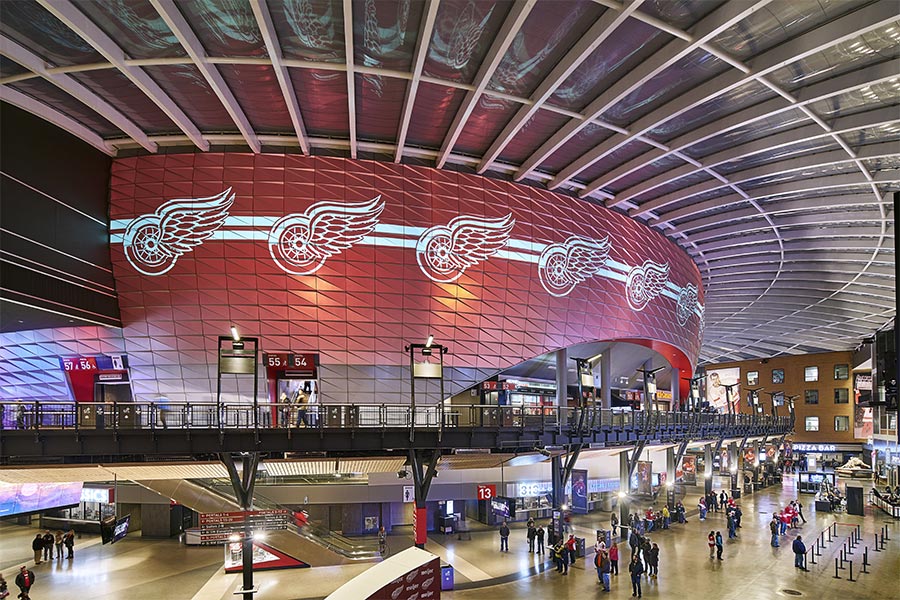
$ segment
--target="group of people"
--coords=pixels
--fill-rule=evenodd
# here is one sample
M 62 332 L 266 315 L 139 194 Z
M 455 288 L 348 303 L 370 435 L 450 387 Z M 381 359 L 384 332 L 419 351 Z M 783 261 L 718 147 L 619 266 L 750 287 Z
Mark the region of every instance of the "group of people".
M 530 553 L 543 554 L 545 553 L 545 547 L 544 543 L 545 533 L 543 526 L 536 526 L 536 525 L 533 519 L 529 519 L 527 526 L 527 531 L 526 535 L 528 543 L 528 548 Z
M 771 535 L 771 547 L 779 547 L 779 536 L 786 535 L 788 529 L 794 529 L 799 528 L 801 519 L 805 525 L 806 520 L 802 512 L 802 503 L 798 501 L 792 501 L 780 511 L 773 513 L 772 519 L 769 524 Z
M 54 533 L 47 529 L 43 534 L 37 533 L 32 543 L 32 549 L 34 553 L 34 561 L 37 566 L 45 561 L 53 560 L 55 547 L 56 559 L 63 559 L 63 548 L 65 547 L 67 551 L 67 559 L 74 559 L 74 545 L 75 535 L 74 530 L 69 530 L 68 532 L 58 531 Z
M 729 496 L 723 489 L 718 495 L 715 491 L 710 491 L 707 495 L 701 497 L 698 503 L 698 507 L 700 514 L 700 520 L 705 521 L 709 511 L 719 512 L 721 510 L 727 511 L 728 508 L 734 506 L 734 499 Z

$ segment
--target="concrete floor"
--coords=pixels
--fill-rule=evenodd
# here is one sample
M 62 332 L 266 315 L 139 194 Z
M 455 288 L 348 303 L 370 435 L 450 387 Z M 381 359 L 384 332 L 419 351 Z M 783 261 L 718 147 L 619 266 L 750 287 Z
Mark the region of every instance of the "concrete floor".
M 893 523 L 886 551 L 874 553 L 874 535 L 890 518 L 870 506 L 865 517 L 814 513 L 810 496 L 804 496 L 805 513 L 809 522 L 798 532 L 810 541 L 833 522 L 862 525 L 863 540 L 854 553 L 854 577 L 858 575 L 863 548 L 869 545 L 870 574 L 861 574 L 858 582 L 849 582 L 847 570 L 840 572 L 842 579 L 833 579 L 835 558 L 841 543 L 831 542 L 807 574 L 794 569 L 790 545 L 794 532 L 789 532 L 779 549 L 770 548 L 767 524 L 774 510 L 796 496 L 791 480 L 742 500 L 744 523 L 737 540 L 728 541 L 724 515 L 714 513 L 704 524 L 692 516 L 688 524 L 650 535 L 660 547 L 660 576 L 656 579 L 644 578 L 644 598 L 675 598 L 681 596 L 714 600 L 764 600 L 795 597 L 817 599 L 900 599 L 900 522 Z M 82 598 L 142 600 L 229 600 L 241 577 L 222 573 L 223 550 L 219 547 L 186 547 L 173 540 L 147 540 L 134 535 L 111 546 L 102 546 L 97 538 L 77 539 L 74 561 L 54 561 L 34 567 L 36 582 L 31 598 Z M 498 584 L 443 593 L 447 599 L 570 598 L 630 598 L 631 588 L 627 573 L 614 577 L 612 594 L 601 594 L 594 568 L 580 558 L 564 578 L 551 569 L 543 570 L 543 560 L 528 552 L 523 530 L 513 530 L 509 553 L 499 553 L 496 532 L 473 532 L 470 540 L 459 541 L 455 536 L 432 535 L 426 548 L 455 566 L 458 583 L 494 580 Z M 255 580 L 260 586 L 259 600 L 290 600 L 324 597 L 344 582 L 369 568 L 371 564 L 256 573 Z M 32 565 L 30 543 L 36 530 L 18 526 L 0 525 L 0 570 L 11 584 L 20 564 Z M 709 561 L 705 538 L 710 529 L 720 530 L 726 538 L 724 561 Z M 595 528 L 608 526 L 608 516 L 601 513 L 580 518 L 575 525 L 575 533 L 592 540 Z M 406 538 L 393 537 L 388 540 L 393 552 L 410 544 Z M 850 526 L 838 525 L 839 536 L 849 536 Z M 690 509 L 697 499 L 689 495 L 685 503 Z M 628 558 L 628 545 L 624 545 L 622 566 Z

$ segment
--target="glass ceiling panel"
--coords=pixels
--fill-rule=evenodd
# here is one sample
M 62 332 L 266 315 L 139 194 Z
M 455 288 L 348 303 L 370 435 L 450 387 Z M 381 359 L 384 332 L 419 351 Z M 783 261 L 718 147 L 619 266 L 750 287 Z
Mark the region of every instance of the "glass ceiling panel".
M 132 59 L 168 58 L 187 57 L 187 53 L 161 17 L 148 0 L 91 0 L 79 2 L 78 6 L 100 29 L 114 40 Z
M 268 65 L 221 64 L 217 67 L 256 132 L 263 133 L 282 133 L 294 131 L 284 98 L 272 67 Z
M 659 30 L 638 20 L 628 19 L 587 58 L 554 92 L 547 102 L 571 110 L 580 111 L 627 72 L 660 49 L 670 38 Z
M 736 146 L 771 135 L 777 132 L 796 127 L 810 119 L 801 109 L 789 109 L 763 119 L 754 121 L 721 134 L 699 142 L 685 149 L 684 153 L 694 158 L 700 158 L 731 147 Z
M 518 165 L 524 162 L 527 157 L 545 142 L 568 121 L 569 117 L 547 110 L 538 110 L 520 129 L 499 155 L 498 159 L 505 162 Z
M 617 194 L 637 184 L 684 164 L 684 161 L 673 155 L 667 155 L 655 161 L 650 164 L 628 174 L 611 183 L 607 189 L 613 193 Z
M 626 126 L 688 90 L 699 85 L 705 81 L 731 67 L 702 49 L 697 49 L 635 90 L 603 114 L 602 118 L 620 126 Z
M 23 74 L 29 72 L 29 70 L 12 60 L 4 56 L 0 56 L 0 78 L 5 78 Z
M 613 132 L 606 128 L 590 122 L 574 136 L 556 150 L 539 165 L 540 170 L 549 173 L 556 173 L 589 150 L 612 136 Z
M 650 0 L 641 4 L 638 9 L 642 12 L 655 17 L 682 30 L 688 30 L 701 19 L 724 3 L 724 0 L 705 0 L 701 1 L 691 0 Z
M 712 122 L 726 115 L 757 104 L 775 96 L 775 92 L 758 81 L 754 80 L 693 108 L 649 131 L 648 136 L 658 141 L 666 142 L 682 134 Z
M 877 158 L 863 160 L 863 163 L 871 173 L 889 171 L 896 171 L 900 170 L 900 156 L 885 156 Z M 897 176 L 896 172 L 892 175 Z
M 357 65 L 403 71 L 409 71 L 419 36 L 418 32 L 425 3 L 411 0 L 353 0 L 354 40 L 354 60 Z
M 489 89 L 521 97 L 528 97 L 549 72 L 603 13 L 604 9 L 594 2 L 583 0 L 567 5 L 563 11 L 556 2 L 539 2 L 530 13 L 494 73 L 488 85 Z
M 0 31 L 7 36 L 47 62 L 57 66 L 78 65 L 105 62 L 105 59 L 86 42 L 52 14 L 33 1 L 22 1 L 14 2 L 2 1 L 0 5 L 2 16 L 0 20 Z
M 408 82 L 401 79 L 357 73 L 355 77 L 356 118 L 357 134 L 359 139 L 384 142 L 395 142 L 396 140 Z
M 233 121 L 198 69 L 192 65 L 167 65 L 144 67 L 145 71 L 163 88 L 172 99 L 203 132 L 232 132 L 237 130 Z
M 712 39 L 711 43 L 736 58 L 743 59 L 757 55 L 785 41 L 812 29 L 828 21 L 858 9 L 869 2 L 865 0 L 824 1 L 814 0 L 792 0 L 788 2 L 775 2 L 764 8 L 753 13 Z
M 179 0 L 176 4 L 189 23 L 209 56 L 267 57 L 264 43 L 251 7 L 247 0 Z
M 848 187 L 838 188 L 838 191 L 824 190 L 828 193 L 819 193 L 823 190 L 818 190 L 816 194 L 806 193 L 805 195 L 789 197 L 785 195 L 758 199 L 757 202 L 764 207 L 771 207 L 770 210 L 777 211 L 778 205 L 786 206 L 787 201 L 809 199 L 814 200 L 818 198 L 829 197 L 841 198 L 841 206 L 850 206 L 872 202 L 873 195 L 870 186 L 861 186 L 859 187 Z M 793 210 L 789 211 L 782 210 L 782 212 L 794 212 Z
M 180 133 L 178 128 L 149 97 L 145 94 L 126 77 L 116 69 L 105 69 L 71 74 L 71 76 L 108 102 L 140 127 L 144 131 L 151 134 Z
M 481 156 L 512 117 L 521 105 L 517 103 L 482 94 L 467 121 L 453 150 L 474 156 Z
M 670 221 L 677 225 L 700 218 L 750 207 L 751 205 L 738 196 L 732 188 L 727 186 L 722 188 L 718 188 L 677 201 L 655 211 L 660 216 L 664 218 L 666 214 L 703 203 L 718 198 L 723 198 L 721 205 L 720 205 Z
M 862 146 L 877 143 L 888 141 L 896 141 L 900 140 L 900 116 L 898 116 L 898 121 L 896 122 L 869 128 L 861 129 L 845 133 L 840 136 L 855 150 Z
M 452 121 L 466 93 L 464 90 L 424 82 L 419 85 L 414 108 L 411 117 L 407 143 L 426 148 L 440 148 Z
M 797 143 L 760 152 L 724 163 L 715 167 L 716 171 L 723 175 L 728 175 L 758 166 L 783 160 L 790 157 L 839 149 L 840 145 L 829 135 L 802 141 Z
M 713 179 L 706 171 L 697 171 L 677 179 L 656 187 L 630 200 L 639 205 L 651 200 Z M 693 194 L 691 198 L 697 198 Z
M 780 183 L 803 180 L 819 177 L 825 177 L 854 172 L 860 172 L 855 163 L 839 163 L 837 164 L 783 173 L 777 173 L 748 181 L 739 183 L 739 186 L 746 191 L 752 190 Z
M 865 87 L 813 103 L 809 107 L 820 116 L 827 118 L 834 118 L 862 112 L 876 108 L 895 105 L 900 103 L 900 75 L 890 80 Z
M 633 140 L 618 148 L 578 174 L 574 179 L 584 182 L 590 182 L 614 169 L 626 162 L 650 150 L 652 148 L 645 143 L 635 140 Z
M 471 83 L 513 4 L 512 0 L 492 1 L 460 0 L 447 0 L 442 2 L 439 7 L 433 32 L 423 70 L 423 74 L 449 81 Z
M 293 68 L 288 69 L 308 134 L 314 136 L 349 138 L 349 112 L 347 98 L 347 80 L 346 73 L 342 72 L 308 69 Z
M 857 69 L 886 60 L 895 60 L 900 54 L 900 22 L 896 22 L 848 41 L 837 44 L 829 48 L 786 66 L 772 73 L 769 77 L 788 89 L 792 90 Z
M 34 98 L 40 102 L 49 106 L 80 123 L 105 138 L 119 138 L 124 135 L 119 129 L 91 109 L 50 83 L 40 78 L 33 78 L 7 85 L 9 87 Z
M 343 33 L 343 12 L 341 0 L 267 0 L 274 27 L 281 45 L 284 58 L 317 62 L 326 62 L 345 63 L 345 47 Z

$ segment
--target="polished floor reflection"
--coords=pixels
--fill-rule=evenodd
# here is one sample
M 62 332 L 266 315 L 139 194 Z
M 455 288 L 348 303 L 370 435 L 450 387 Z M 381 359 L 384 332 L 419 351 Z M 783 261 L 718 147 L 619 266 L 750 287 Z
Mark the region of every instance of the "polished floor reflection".
M 797 495 L 790 479 L 783 487 L 771 488 L 742 500 L 743 524 L 737 539 L 728 540 L 725 518 L 720 512 L 701 522 L 694 515 L 688 524 L 650 535 L 660 548 L 660 575 L 654 579 L 643 577 L 644 598 L 688 598 L 758 600 L 795 597 L 827 599 L 900 599 L 900 521 L 891 525 L 891 538 L 884 552 L 874 552 L 874 535 L 891 519 L 870 505 L 865 517 L 814 512 L 810 496 L 802 496 L 808 524 L 784 537 L 780 549 L 771 548 L 767 524 L 773 511 Z M 102 546 L 96 538 L 84 537 L 77 540 L 74 561 L 56 560 L 33 567 L 30 542 L 37 530 L 8 524 L 0 526 L 0 570 L 11 584 L 20 564 L 26 564 L 37 573 L 32 598 L 54 598 L 227 600 L 239 585 L 239 576 L 222 573 L 223 550 L 219 547 L 188 548 L 173 540 L 147 540 L 135 535 L 110 546 Z M 508 553 L 498 553 L 499 541 L 495 531 L 473 532 L 470 540 L 459 540 L 454 536 L 432 536 L 426 548 L 454 565 L 458 584 L 482 586 L 443 593 L 449 599 L 566 598 L 631 598 L 631 588 L 626 571 L 613 579 L 612 593 L 602 594 L 590 558 L 577 560 L 568 577 L 560 577 L 552 568 L 544 570 L 541 558 L 528 553 L 524 530 L 514 528 Z M 348 579 L 372 566 L 360 565 L 256 573 L 260 600 L 287 600 L 324 597 Z M 808 573 L 794 569 L 790 543 L 798 532 L 811 544 L 821 531 L 837 520 L 839 536 L 849 535 L 850 525 L 861 524 L 863 536 L 853 555 L 855 583 L 848 580 L 848 570 L 840 571 L 841 579 L 834 579 L 834 558 L 842 545 L 836 541 L 828 544 Z M 723 562 L 708 559 L 706 536 L 711 529 L 721 531 L 726 541 Z M 607 526 L 606 515 L 591 515 L 576 522 L 576 534 L 592 539 L 596 528 Z M 869 546 L 869 574 L 859 574 L 864 547 Z M 398 551 L 410 543 L 406 537 L 391 537 L 391 550 Z M 623 567 L 629 553 L 626 543 L 622 545 Z M 686 504 L 692 505 L 696 499 L 689 495 Z

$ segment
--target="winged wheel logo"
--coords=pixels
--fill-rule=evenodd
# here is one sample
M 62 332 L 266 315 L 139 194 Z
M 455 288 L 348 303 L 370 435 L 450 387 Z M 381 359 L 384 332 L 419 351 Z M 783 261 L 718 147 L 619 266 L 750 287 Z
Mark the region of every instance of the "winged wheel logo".
M 608 236 L 602 239 L 591 239 L 578 236 L 571 236 L 565 242 L 548 245 L 541 254 L 538 263 L 538 272 L 541 283 L 545 290 L 553 296 L 562 297 L 567 295 L 580 283 L 595 275 L 604 267 L 611 248 L 611 243 Z
M 668 263 L 657 263 L 647 259 L 641 266 L 632 267 L 626 279 L 626 299 L 631 308 L 636 311 L 642 311 L 651 300 L 659 296 L 668 281 L 669 267 Z
M 510 214 L 504 217 L 493 219 L 470 216 L 461 216 L 454 219 L 447 225 L 440 225 L 429 228 L 419 237 L 416 246 L 416 258 L 422 272 L 435 282 L 444 283 L 455 281 L 470 267 L 490 258 L 506 245 L 516 221 Z

